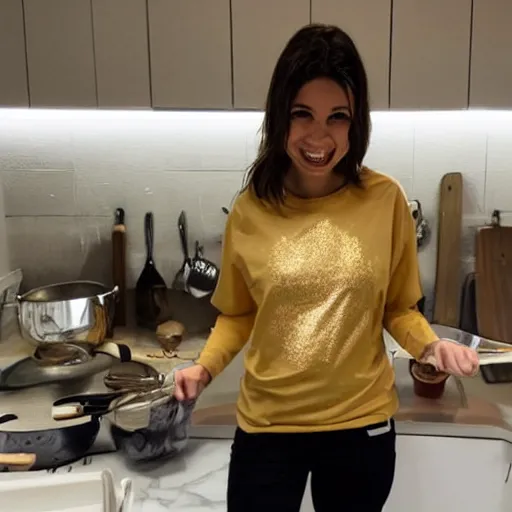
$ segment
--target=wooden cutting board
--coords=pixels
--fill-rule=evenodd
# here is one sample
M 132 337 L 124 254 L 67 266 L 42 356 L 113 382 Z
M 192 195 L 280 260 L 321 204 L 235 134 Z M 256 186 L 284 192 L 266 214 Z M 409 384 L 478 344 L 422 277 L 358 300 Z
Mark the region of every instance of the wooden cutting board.
M 459 306 L 461 289 L 460 276 L 462 216 L 462 204 L 463 182 L 461 173 L 450 173 L 443 176 L 440 187 L 437 259 L 434 311 L 433 318 L 434 323 L 454 327 L 459 327 L 459 319 L 460 313 Z
M 512 344 L 512 227 L 503 227 L 497 226 L 483 228 L 478 231 L 476 237 L 476 302 L 478 329 L 481 336 Z

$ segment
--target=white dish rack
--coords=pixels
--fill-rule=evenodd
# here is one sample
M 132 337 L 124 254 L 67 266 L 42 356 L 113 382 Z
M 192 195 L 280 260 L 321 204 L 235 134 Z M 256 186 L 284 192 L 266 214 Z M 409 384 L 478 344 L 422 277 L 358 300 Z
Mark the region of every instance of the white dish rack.
M 134 496 L 132 480 L 128 478 L 121 480 L 120 484 L 116 485 L 112 472 L 107 469 L 101 471 L 82 473 L 73 473 L 53 475 L 47 474 L 17 474 L 16 479 L 12 478 L 0 481 L 0 503 L 7 504 L 16 504 L 8 508 L 17 512 L 132 512 Z

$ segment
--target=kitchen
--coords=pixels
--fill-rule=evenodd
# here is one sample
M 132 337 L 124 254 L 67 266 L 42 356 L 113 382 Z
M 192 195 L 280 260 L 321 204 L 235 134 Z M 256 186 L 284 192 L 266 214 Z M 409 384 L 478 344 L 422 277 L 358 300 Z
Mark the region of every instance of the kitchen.
M 460 288 L 475 266 L 475 237 L 481 227 L 492 222 L 492 212 L 499 209 L 503 226 L 510 225 L 510 179 L 511 73 L 508 62 L 510 8 L 497 0 L 444 2 L 302 0 L 263 1 L 256 7 L 247 0 L 188 2 L 147 1 L 7 0 L 0 7 L 0 51 L 0 104 L 0 180 L 3 184 L 5 223 L 0 222 L 0 267 L 1 276 L 21 268 L 23 275 L 22 292 L 55 283 L 85 279 L 112 285 L 111 238 L 116 208 L 124 208 L 126 232 L 126 282 L 129 306 L 133 308 L 133 292 L 145 263 L 144 215 L 151 210 L 154 220 L 154 262 L 169 289 L 184 262 L 178 226 L 179 213 L 186 212 L 191 255 L 196 239 L 203 247 L 204 257 L 218 265 L 226 213 L 241 185 L 245 169 L 255 157 L 269 72 L 284 42 L 296 28 L 311 20 L 335 22 L 353 32 L 367 62 L 372 90 L 372 137 L 366 164 L 399 180 L 410 200 L 418 200 L 432 233 L 418 250 L 428 318 L 433 318 L 436 289 L 440 185 L 444 175 L 460 172 L 463 178 L 460 252 L 455 273 Z M 416 397 L 406 360 L 397 360 L 397 381 L 402 407 L 397 423 L 400 450 L 395 489 L 388 510 L 478 510 L 506 510 L 512 499 L 508 475 L 512 400 L 511 383 L 487 384 L 481 375 L 463 381 L 463 394 L 455 379 L 448 379 L 442 400 L 429 400 Z M 122 478 L 133 478 L 134 510 L 224 509 L 228 459 L 233 425 L 232 408 L 242 371 L 240 356 L 212 384 L 199 401 L 187 451 L 169 461 L 131 465 L 119 450 L 90 456 L 52 471 L 47 478 L 110 467 L 118 487 Z M 206 298 L 197 298 L 178 290 L 169 290 L 174 319 L 185 325 L 185 338 L 178 350 L 197 352 L 216 315 Z M 127 326 L 116 330 L 113 341 L 159 350 L 156 340 Z M 16 343 L 16 354 L 10 350 L 12 320 L 0 337 L 1 368 L 26 355 L 27 343 Z M 308 492 L 302 510 L 313 510 Z M 18 471 L 1 478 L 21 480 Z M 14 314 L 14 308 L 6 308 L 1 319 Z M 22 391 L 28 398 L 39 386 Z M 188 65 L 201 58 L 202 67 Z M 187 52 L 176 48 L 186 41 Z M 169 71 L 179 67 L 180 77 Z

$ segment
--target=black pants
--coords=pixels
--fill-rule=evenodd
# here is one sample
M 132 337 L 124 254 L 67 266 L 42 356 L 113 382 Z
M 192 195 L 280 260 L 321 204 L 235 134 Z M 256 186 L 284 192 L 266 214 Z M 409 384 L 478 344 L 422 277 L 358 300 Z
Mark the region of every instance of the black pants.
M 311 493 L 316 512 L 380 512 L 388 498 L 393 482 L 395 467 L 395 423 L 391 421 L 365 428 L 330 432 L 306 433 L 279 433 L 249 434 L 237 428 L 231 454 L 227 494 L 228 512 L 299 512 L 308 476 L 311 472 Z

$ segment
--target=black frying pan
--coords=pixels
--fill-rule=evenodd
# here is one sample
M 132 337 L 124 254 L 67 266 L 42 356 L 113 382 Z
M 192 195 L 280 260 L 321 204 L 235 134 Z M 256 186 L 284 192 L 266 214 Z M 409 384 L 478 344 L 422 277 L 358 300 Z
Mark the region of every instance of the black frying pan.
M 36 460 L 30 470 L 50 469 L 69 464 L 83 457 L 92 446 L 96 439 L 100 428 L 100 419 L 92 418 L 87 422 L 60 428 L 38 429 L 23 431 L 8 430 L 8 423 L 19 419 L 15 414 L 2 414 L 0 418 L 0 453 L 7 454 L 23 453 L 36 455 Z M 11 471 L 11 466 L 0 464 L 0 472 Z

